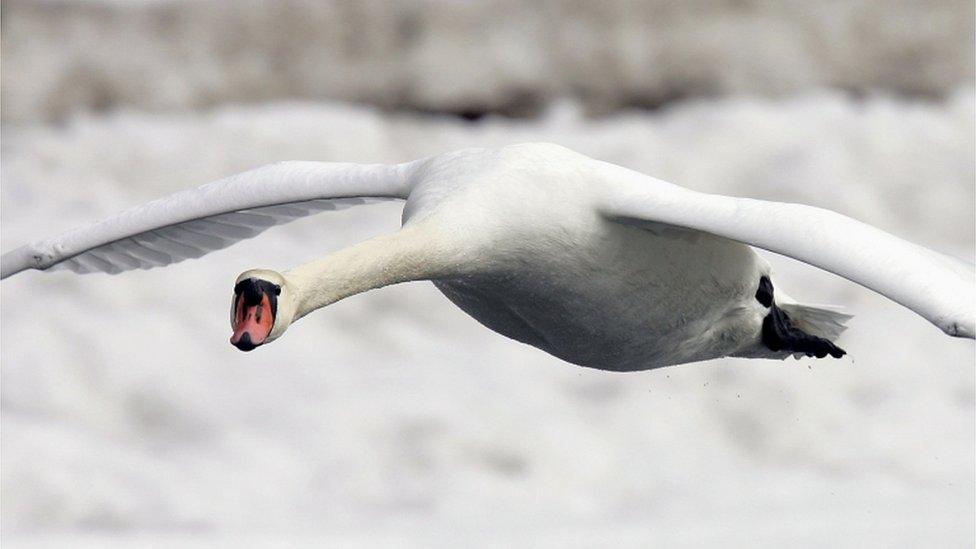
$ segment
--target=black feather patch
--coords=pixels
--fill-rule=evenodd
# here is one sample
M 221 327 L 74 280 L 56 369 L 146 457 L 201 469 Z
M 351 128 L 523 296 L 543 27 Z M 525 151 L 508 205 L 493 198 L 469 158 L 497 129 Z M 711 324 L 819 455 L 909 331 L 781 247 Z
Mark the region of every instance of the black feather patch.
M 765 307 L 770 308 L 769 314 L 763 319 L 761 341 L 768 348 L 773 351 L 788 351 L 823 358 L 829 355 L 836 358 L 843 357 L 847 353 L 828 340 L 805 332 L 796 327 L 786 312 L 774 304 L 774 289 L 770 279 L 766 276 L 762 276 L 755 297 Z
M 773 304 L 769 314 L 763 319 L 761 342 L 772 351 L 778 351 L 782 350 L 801 353 L 819 358 L 823 358 L 829 355 L 835 358 L 839 358 L 845 355 L 845 351 L 826 339 L 806 333 L 795 326 L 787 313 Z
M 773 303 L 773 294 L 774 292 L 772 284 L 770 280 L 767 276 L 762 276 L 760 279 L 759 286 L 755 295 L 756 299 L 765 307 L 770 307 Z

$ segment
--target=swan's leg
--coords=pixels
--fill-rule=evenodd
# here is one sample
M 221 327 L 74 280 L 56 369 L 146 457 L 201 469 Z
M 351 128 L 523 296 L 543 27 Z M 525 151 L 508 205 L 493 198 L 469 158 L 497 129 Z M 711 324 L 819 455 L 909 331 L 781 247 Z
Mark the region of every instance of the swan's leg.
M 827 339 L 810 334 L 798 328 L 787 313 L 775 304 L 773 287 L 770 278 L 762 275 L 756 295 L 756 300 L 769 309 L 769 313 L 763 319 L 761 335 L 762 345 L 773 351 L 788 351 L 823 358 L 829 355 L 835 358 L 843 357 L 847 353 Z

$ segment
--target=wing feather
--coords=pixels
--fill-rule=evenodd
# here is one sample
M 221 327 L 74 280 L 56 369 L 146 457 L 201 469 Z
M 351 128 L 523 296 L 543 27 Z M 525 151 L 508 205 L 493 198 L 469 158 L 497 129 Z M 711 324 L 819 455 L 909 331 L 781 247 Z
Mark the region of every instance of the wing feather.
M 180 192 L 125 211 L 109 219 L 47 239 L 34 242 L 4 254 L 1 262 L 0 279 L 27 269 L 67 269 L 77 273 L 101 272 L 116 273 L 133 269 L 148 269 L 198 257 L 255 236 L 272 227 L 309 215 L 382 200 L 403 199 L 409 194 L 411 164 L 389 165 L 370 165 L 312 162 L 283 162 L 262 167 L 201 186 Z
M 616 166 L 601 162 L 601 172 L 611 182 L 599 208 L 605 217 L 627 224 L 666 224 L 705 232 L 731 239 L 794 258 L 846 278 L 881 294 L 914 311 L 952 336 L 972 338 L 976 335 L 976 272 L 973 265 L 908 242 L 874 227 L 832 211 L 810 206 L 699 193 Z

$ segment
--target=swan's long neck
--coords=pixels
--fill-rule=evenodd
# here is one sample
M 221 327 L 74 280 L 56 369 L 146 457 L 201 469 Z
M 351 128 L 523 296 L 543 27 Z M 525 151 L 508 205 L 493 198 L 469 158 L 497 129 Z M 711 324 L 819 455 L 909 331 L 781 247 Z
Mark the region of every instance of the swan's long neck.
M 293 320 L 347 297 L 366 291 L 401 282 L 437 278 L 452 275 L 457 269 L 456 254 L 428 227 L 421 226 L 406 227 L 393 234 L 380 236 L 339 251 L 324 258 L 297 267 L 282 274 L 294 295 L 295 311 Z

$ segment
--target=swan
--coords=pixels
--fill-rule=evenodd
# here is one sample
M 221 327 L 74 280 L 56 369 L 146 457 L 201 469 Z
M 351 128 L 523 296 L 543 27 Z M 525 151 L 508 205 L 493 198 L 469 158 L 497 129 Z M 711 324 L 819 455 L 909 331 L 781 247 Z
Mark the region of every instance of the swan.
M 318 309 L 361 292 L 406 281 L 431 280 L 448 299 L 487 328 L 578 365 L 614 371 L 642 370 L 727 356 L 766 358 L 844 356 L 836 341 L 850 316 L 833 309 L 797 304 L 774 283 L 769 265 L 753 247 L 789 256 L 861 284 L 916 312 L 951 336 L 973 338 L 976 297 L 973 265 L 913 244 L 835 212 L 809 206 L 700 193 L 551 144 L 523 144 L 494 149 L 465 149 L 396 165 L 288 161 L 264 166 L 135 207 L 98 223 L 26 245 L 2 255 L 0 279 L 27 269 L 68 269 L 78 273 L 147 269 L 204 255 L 282 223 L 311 214 L 381 200 L 404 200 L 402 228 L 289 270 L 251 269 L 236 277 L 230 311 L 233 345 L 246 352 L 276 340 L 297 320 Z

